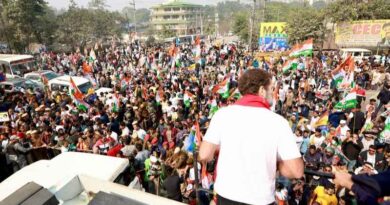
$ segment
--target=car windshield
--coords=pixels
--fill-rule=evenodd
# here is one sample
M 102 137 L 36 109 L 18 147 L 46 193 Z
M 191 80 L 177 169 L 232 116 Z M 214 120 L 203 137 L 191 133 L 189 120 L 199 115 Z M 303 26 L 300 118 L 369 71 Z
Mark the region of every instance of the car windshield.
M 46 78 L 49 80 L 51 80 L 57 77 L 59 77 L 59 75 L 53 72 L 49 72 L 45 74 Z
M 79 85 L 78 86 L 79 90 L 83 93 L 86 94 L 88 91 L 92 86 L 93 85 L 89 82 L 86 82 L 86 83 Z

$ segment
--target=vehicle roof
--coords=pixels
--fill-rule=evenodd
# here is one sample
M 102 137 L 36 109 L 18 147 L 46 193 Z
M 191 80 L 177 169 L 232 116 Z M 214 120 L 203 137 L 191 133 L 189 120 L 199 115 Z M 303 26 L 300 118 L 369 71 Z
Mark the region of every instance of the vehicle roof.
M 26 75 L 37 74 L 43 74 L 50 73 L 54 73 L 54 71 L 48 70 L 40 70 L 38 71 L 33 71 L 25 74 L 26 77 Z
M 49 80 L 49 84 L 54 84 L 52 83 L 63 85 L 69 85 L 70 83 L 70 76 L 66 75 L 64 76 L 60 76 L 51 80 Z M 89 82 L 89 80 L 85 78 L 76 76 L 71 76 L 74 81 L 76 84 L 77 85 L 83 84 L 87 82 Z
M 361 48 L 344 48 L 339 50 L 343 51 L 347 51 L 348 53 L 348 51 L 352 52 L 356 51 L 371 52 L 370 50 Z
M 0 84 L 13 84 L 25 81 L 27 80 L 23 78 L 7 78 L 6 81 L 0 82 Z
M 113 182 L 125 169 L 129 163 L 127 159 L 106 156 L 86 153 L 66 152 L 57 156 L 51 160 L 41 160 L 25 167 L 9 177 L 0 184 L 0 201 L 27 183 L 32 181 L 37 183 L 48 189 L 55 189 L 57 184 L 63 179 L 68 177 L 72 179 L 75 175 L 79 175 L 81 174 L 97 178 L 105 181 L 109 181 Z
M 0 54 L 0 61 L 10 62 L 15 61 L 21 60 L 29 58 L 33 59 L 34 57 L 31 55 L 25 55 L 9 54 Z

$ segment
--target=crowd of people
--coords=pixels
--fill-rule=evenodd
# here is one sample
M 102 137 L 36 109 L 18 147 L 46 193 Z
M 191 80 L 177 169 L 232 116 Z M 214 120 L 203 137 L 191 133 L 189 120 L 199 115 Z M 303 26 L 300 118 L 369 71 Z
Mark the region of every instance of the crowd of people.
M 388 131 L 390 127 L 387 109 L 390 98 L 390 77 L 388 73 L 390 55 L 384 55 L 380 60 L 372 57 L 353 63 L 353 69 L 344 68 L 344 59 L 336 52 L 316 52 L 310 57 L 297 57 L 297 67 L 286 71 L 283 66 L 289 57 L 276 53 L 266 56 L 258 56 L 234 44 L 216 45 L 209 41 L 200 42 L 190 43 L 148 46 L 139 42 L 104 48 L 100 46 L 86 52 L 65 53 L 41 52 L 37 58 L 36 69 L 51 70 L 63 75 L 88 77 L 95 86 L 82 96 L 87 109 L 81 109 L 79 104 L 69 92 L 51 92 L 47 86 L 44 90 L 29 90 L 24 93 L 6 93 L 0 89 L 0 108 L 8 112 L 10 120 L 0 124 L 0 143 L 2 155 L 6 157 L 6 165 L 2 170 L 10 174 L 30 164 L 28 155 L 34 148 L 49 147 L 64 152 L 77 151 L 126 158 L 130 161 L 126 185 L 141 190 L 179 201 L 194 204 L 197 197 L 203 205 L 213 202 L 213 183 L 217 175 L 218 153 L 210 163 L 196 162 L 196 151 L 202 137 L 207 131 L 210 120 L 217 110 L 235 103 L 240 97 L 237 87 L 239 77 L 249 69 L 263 69 L 272 75 L 274 91 L 272 110 L 286 118 L 296 137 L 296 142 L 305 163 L 305 169 L 329 173 L 335 170 L 344 170 L 358 174 L 376 174 L 387 170 L 390 160 Z M 302 179 L 289 180 L 282 177 L 278 178 L 275 197 L 277 204 L 353 204 L 355 199 L 350 191 L 336 186 L 331 179 L 313 175 L 307 175 Z M 352 88 L 358 92 L 358 102 L 354 107 L 344 109 L 336 106 Z M 340 88 L 334 73 L 337 69 L 349 70 L 354 85 Z M 101 87 L 110 88 L 114 91 L 97 94 L 93 91 Z M 366 99 L 366 93 L 380 93 Z M 268 144 L 258 144 L 259 150 Z M 268 137 L 258 133 L 258 137 Z M 241 140 L 241 136 L 237 136 L 237 141 Z

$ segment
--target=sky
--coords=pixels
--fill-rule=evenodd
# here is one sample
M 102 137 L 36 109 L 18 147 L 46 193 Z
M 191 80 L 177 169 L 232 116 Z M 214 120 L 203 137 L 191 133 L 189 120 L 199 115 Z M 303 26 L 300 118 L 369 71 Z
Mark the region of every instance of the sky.
M 133 1 L 131 0 L 106 0 L 106 4 L 109 5 L 108 9 L 112 10 L 116 10 L 121 11 L 124 7 L 129 6 L 129 3 Z M 142 8 L 149 8 L 152 6 L 166 2 L 168 0 L 135 0 L 136 7 L 137 9 Z M 46 0 L 49 4 L 51 6 L 57 9 L 68 8 L 69 2 L 69 0 Z M 187 2 L 193 2 L 197 4 L 206 4 L 211 5 L 224 0 L 193 0 L 191 1 L 187 0 Z M 86 7 L 88 3 L 91 0 L 75 0 L 76 3 L 80 6 Z

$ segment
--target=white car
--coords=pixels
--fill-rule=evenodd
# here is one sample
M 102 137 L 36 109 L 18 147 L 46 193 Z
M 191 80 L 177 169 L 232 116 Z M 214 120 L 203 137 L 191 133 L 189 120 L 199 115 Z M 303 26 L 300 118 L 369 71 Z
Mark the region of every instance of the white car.
M 59 76 L 59 77 L 49 80 L 48 85 L 53 94 L 55 90 L 56 91 L 63 93 L 67 93 L 69 92 L 70 78 L 71 77 L 80 91 L 85 94 L 87 94 L 89 89 L 93 86 L 89 79 L 83 77 L 73 76 Z
M 28 89 L 30 89 L 34 91 L 37 90 L 43 91 L 44 87 L 40 84 L 28 79 L 20 78 L 10 78 L 5 81 L 1 82 L 0 83 L 0 88 L 2 88 L 4 89 L 6 93 L 19 92 L 24 92 Z
M 27 73 L 24 76 L 25 79 L 28 79 L 41 84 L 44 84 L 44 80 L 43 77 L 44 77 L 49 81 L 60 76 L 60 75 L 52 71 L 48 70 L 43 70 L 39 71 L 35 71 Z

